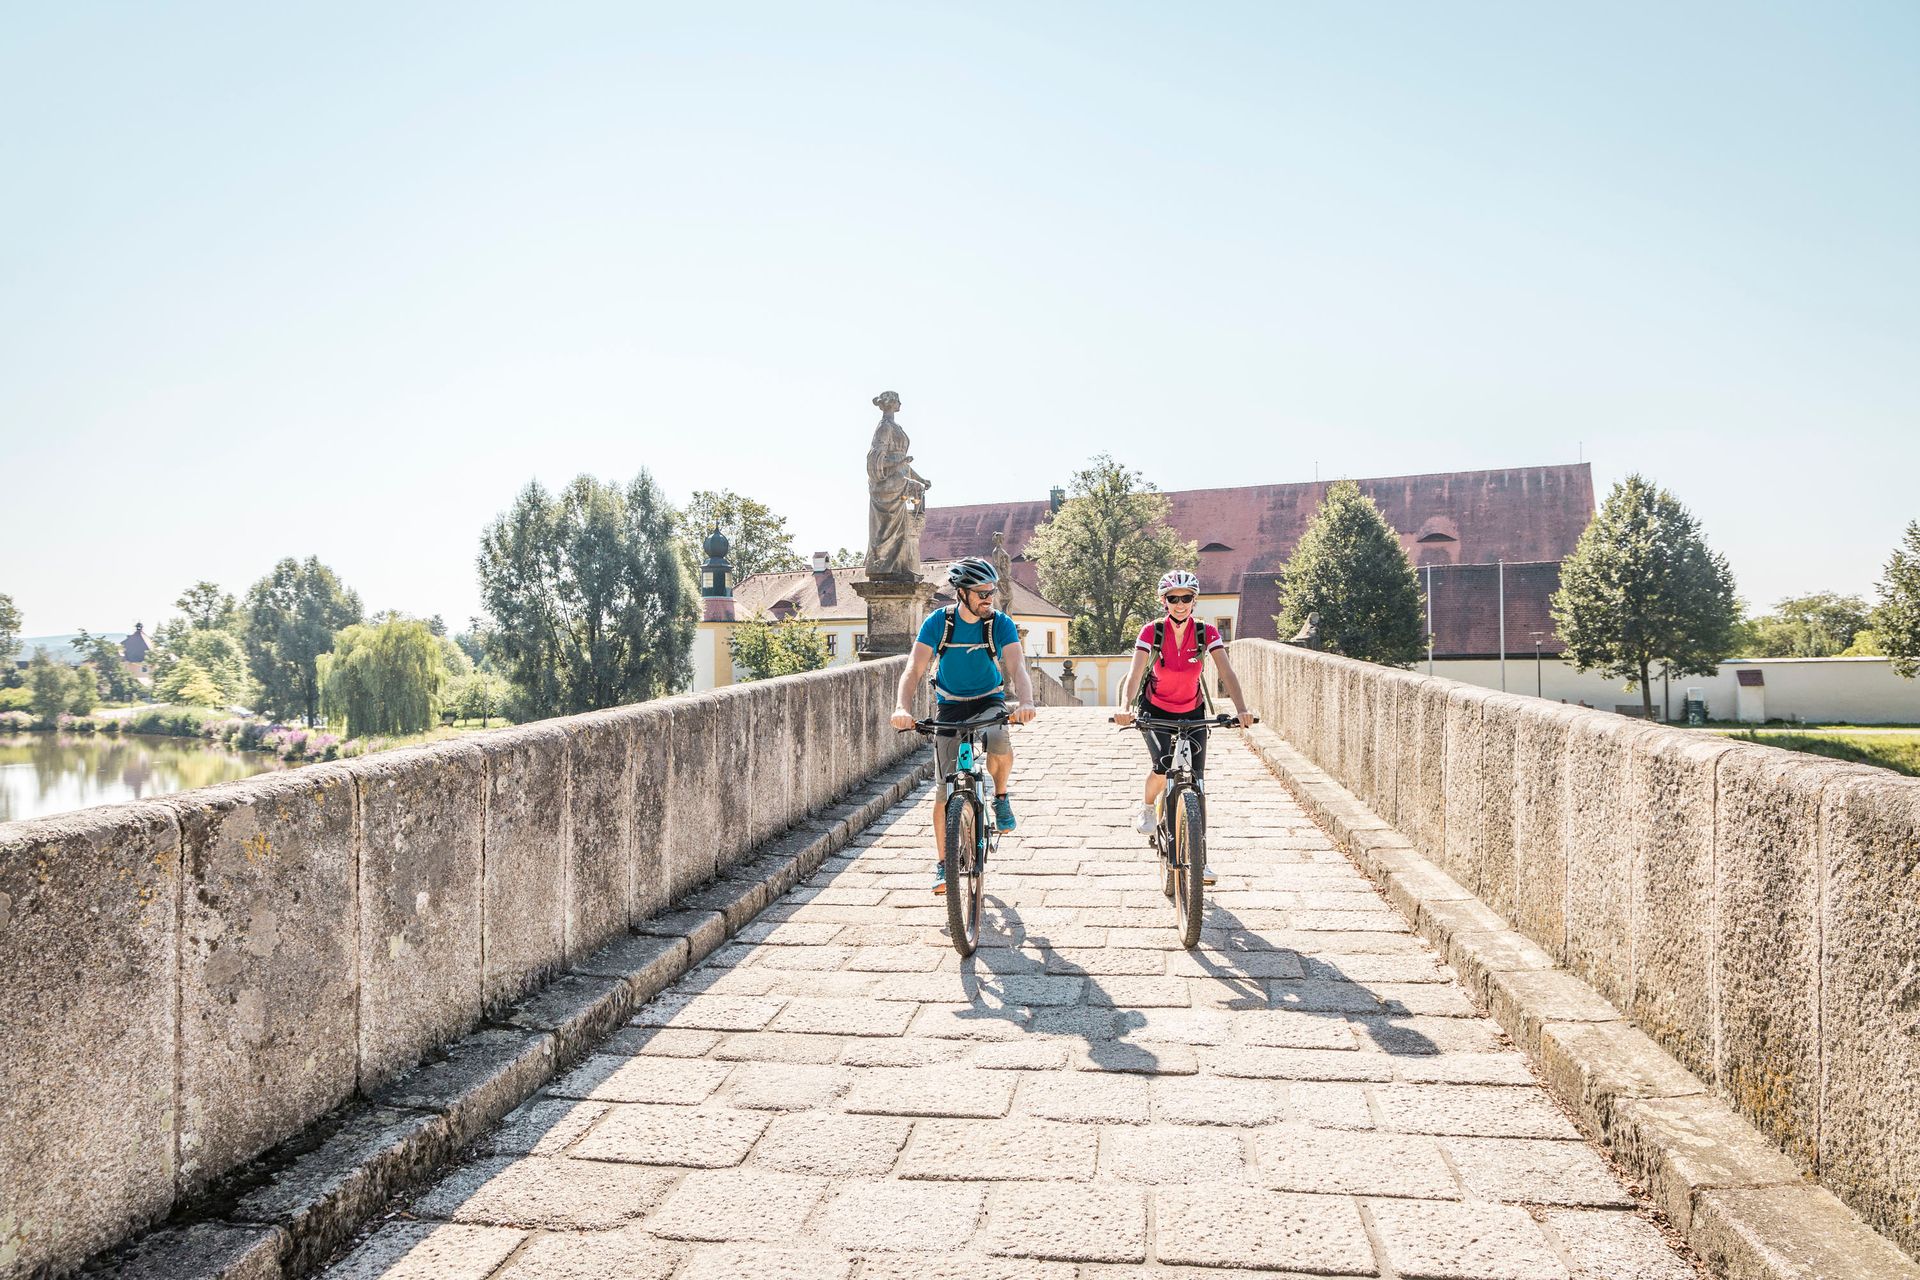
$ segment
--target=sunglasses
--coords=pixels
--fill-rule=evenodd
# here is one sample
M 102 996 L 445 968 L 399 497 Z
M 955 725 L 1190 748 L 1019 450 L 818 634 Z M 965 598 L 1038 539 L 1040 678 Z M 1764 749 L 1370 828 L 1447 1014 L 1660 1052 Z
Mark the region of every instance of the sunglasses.
M 1169 604 L 1187 604 L 1192 603 L 1195 599 L 1194 594 L 1171 594 L 1164 597 L 1165 601 Z

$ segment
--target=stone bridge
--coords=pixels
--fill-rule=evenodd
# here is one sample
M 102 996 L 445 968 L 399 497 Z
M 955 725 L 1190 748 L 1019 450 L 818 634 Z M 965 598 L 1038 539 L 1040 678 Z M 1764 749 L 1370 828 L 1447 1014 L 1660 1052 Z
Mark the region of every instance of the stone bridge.
M 959 960 L 931 895 L 925 752 L 881 729 L 897 659 L 566 720 L 0 831 L 0 1276 L 61 1274 L 85 1261 L 126 1277 L 1112 1277 L 1166 1273 L 1480 1278 L 1915 1277 L 1914 1015 L 1916 784 L 1244 640 L 1235 659 L 1269 726 L 1215 741 L 1208 838 L 1219 875 L 1201 948 L 1180 950 L 1144 843 L 1125 826 L 1142 754 L 1097 711 L 1060 706 L 1020 733 L 1014 787 L 1023 822 L 989 877 L 994 910 L 979 954 Z

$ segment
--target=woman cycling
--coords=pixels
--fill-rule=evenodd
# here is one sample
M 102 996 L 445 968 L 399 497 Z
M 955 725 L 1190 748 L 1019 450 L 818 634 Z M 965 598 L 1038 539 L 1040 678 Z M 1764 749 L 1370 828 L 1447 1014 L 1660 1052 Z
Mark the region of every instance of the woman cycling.
M 1136 643 L 1134 657 L 1123 689 L 1140 689 L 1143 674 L 1147 681 L 1139 700 L 1139 713 L 1157 719 L 1201 720 L 1207 717 L 1201 684 L 1205 658 L 1211 655 L 1222 689 L 1233 702 L 1243 728 L 1254 723 L 1222 640 L 1216 628 L 1192 618 L 1200 582 L 1190 571 L 1174 570 L 1161 577 L 1158 589 L 1166 616 L 1143 627 Z M 1145 731 L 1151 766 L 1135 825 L 1142 834 L 1151 836 L 1156 826 L 1155 804 L 1164 790 L 1175 744 L 1171 732 L 1149 730 Z M 1192 762 L 1196 780 L 1204 775 L 1206 737 L 1194 735 Z M 1136 712 L 1129 708 L 1115 715 L 1116 724 L 1131 725 Z M 1214 867 L 1210 860 L 1202 871 L 1204 884 L 1215 883 Z

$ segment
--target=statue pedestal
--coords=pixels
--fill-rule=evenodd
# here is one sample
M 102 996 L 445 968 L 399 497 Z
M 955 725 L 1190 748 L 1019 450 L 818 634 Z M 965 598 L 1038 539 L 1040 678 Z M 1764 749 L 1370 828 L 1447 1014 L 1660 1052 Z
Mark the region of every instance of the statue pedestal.
M 866 601 L 868 614 L 866 648 L 860 655 L 863 660 L 903 655 L 910 651 L 934 593 L 933 586 L 917 578 L 887 578 L 855 580 L 849 585 Z

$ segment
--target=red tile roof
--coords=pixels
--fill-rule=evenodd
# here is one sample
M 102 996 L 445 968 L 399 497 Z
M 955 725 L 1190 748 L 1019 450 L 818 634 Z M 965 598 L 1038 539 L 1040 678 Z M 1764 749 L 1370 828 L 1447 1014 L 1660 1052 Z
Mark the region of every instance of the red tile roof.
M 1595 509 L 1589 464 L 1363 479 L 1357 482 L 1397 530 L 1412 560 L 1454 564 L 1558 561 L 1570 553 Z M 1205 593 L 1234 593 L 1245 573 L 1281 568 L 1317 509 L 1331 481 L 1168 492 L 1172 524 L 1187 539 L 1224 549 L 1201 552 L 1199 570 Z M 994 531 L 1006 530 L 1009 551 L 1018 558 L 1050 507 L 1043 500 L 929 509 L 920 552 L 926 560 L 950 561 L 962 555 L 989 555 Z M 1016 560 L 1015 578 L 1034 585 L 1033 565 Z
M 761 615 L 777 618 L 795 613 L 815 621 L 848 621 L 866 618 L 866 603 L 850 585 L 864 576 L 863 568 L 844 568 L 815 572 L 807 570 L 753 575 L 737 584 L 733 596 L 735 616 L 742 620 Z M 1005 607 L 1009 613 L 1023 617 L 1068 617 L 1064 611 L 1022 583 L 1017 573 L 1011 596 Z M 947 561 L 923 563 L 921 577 L 937 587 L 932 607 L 941 607 L 953 600 L 946 583 Z

